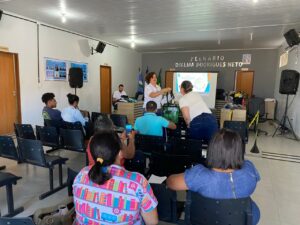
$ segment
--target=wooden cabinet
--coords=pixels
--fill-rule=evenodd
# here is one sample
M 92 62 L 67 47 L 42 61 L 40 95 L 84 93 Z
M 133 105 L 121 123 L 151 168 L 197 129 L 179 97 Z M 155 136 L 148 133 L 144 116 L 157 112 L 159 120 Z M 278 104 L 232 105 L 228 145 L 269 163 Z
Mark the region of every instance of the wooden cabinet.
M 130 103 L 120 102 L 116 103 L 118 104 L 118 109 L 116 112 L 115 110 L 115 114 L 126 115 L 128 120 L 128 123 L 134 125 L 134 123 L 137 117 L 139 117 L 143 115 L 143 101 L 139 101 L 135 103 Z
M 165 74 L 165 87 L 169 87 L 173 89 L 173 79 L 174 71 L 166 71 Z

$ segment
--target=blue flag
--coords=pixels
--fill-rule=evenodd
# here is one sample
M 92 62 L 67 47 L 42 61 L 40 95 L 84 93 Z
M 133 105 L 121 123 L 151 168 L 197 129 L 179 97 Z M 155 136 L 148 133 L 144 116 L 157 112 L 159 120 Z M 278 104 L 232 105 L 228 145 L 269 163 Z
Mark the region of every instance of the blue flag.
M 148 69 L 148 65 L 145 72 L 145 76 L 143 77 L 146 77 L 149 72 Z M 145 83 L 145 82 L 144 81 L 144 83 Z
M 144 78 L 140 69 L 139 70 L 139 71 L 137 75 L 137 79 L 138 83 L 137 92 L 142 93 L 144 93 Z
M 146 77 L 149 72 L 148 69 L 148 65 L 145 72 L 145 75 Z

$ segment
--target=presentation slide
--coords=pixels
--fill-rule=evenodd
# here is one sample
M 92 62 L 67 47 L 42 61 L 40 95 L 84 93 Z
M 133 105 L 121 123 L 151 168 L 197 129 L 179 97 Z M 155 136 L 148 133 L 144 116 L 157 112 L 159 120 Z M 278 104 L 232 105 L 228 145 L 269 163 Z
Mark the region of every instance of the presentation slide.
M 180 90 L 180 86 L 182 82 L 186 80 L 190 81 L 193 85 L 193 91 L 199 93 L 210 109 L 211 108 L 215 108 L 215 104 L 216 90 L 218 73 L 216 72 L 174 72 L 173 83 L 173 88 L 176 99 L 178 99 L 181 97 Z

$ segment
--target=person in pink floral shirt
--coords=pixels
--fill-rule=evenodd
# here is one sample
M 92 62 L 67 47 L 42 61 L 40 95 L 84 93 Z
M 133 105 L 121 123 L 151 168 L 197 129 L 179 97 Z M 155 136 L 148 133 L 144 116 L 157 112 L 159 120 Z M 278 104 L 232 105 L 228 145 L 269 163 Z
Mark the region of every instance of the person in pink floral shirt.
M 75 224 L 80 225 L 86 224 L 91 225 L 121 224 L 136 225 L 141 225 L 143 224 L 150 225 L 158 223 L 157 207 L 157 202 L 150 185 L 144 176 L 138 173 L 125 170 L 120 164 L 123 158 L 123 154 L 120 150 L 122 145 L 117 134 L 110 132 L 96 134 L 91 140 L 90 144 L 91 154 L 95 162 L 94 165 L 83 168 L 74 180 L 73 189 L 76 217 Z

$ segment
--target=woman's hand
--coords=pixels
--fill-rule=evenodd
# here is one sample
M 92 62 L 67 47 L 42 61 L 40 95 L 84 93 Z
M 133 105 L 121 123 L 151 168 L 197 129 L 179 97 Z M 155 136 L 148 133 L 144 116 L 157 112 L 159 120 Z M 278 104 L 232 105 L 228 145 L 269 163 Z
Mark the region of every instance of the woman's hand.
M 168 87 L 166 88 L 161 89 L 162 93 L 167 93 L 171 91 L 172 89 Z
M 135 140 L 135 136 L 137 132 L 138 131 L 132 130 L 128 135 L 129 140 L 134 141 Z

